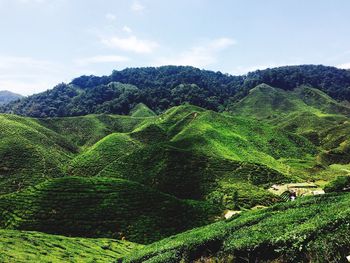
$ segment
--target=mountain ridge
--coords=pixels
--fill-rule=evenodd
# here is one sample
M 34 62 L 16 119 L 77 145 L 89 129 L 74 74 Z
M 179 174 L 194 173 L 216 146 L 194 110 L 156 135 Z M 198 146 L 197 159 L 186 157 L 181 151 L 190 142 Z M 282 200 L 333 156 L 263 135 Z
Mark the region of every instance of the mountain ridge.
M 254 71 L 242 76 L 236 76 L 185 66 L 166 66 L 155 68 L 129 68 L 119 71 L 113 71 L 111 75 L 99 77 L 95 76 L 83 76 L 74 79 L 68 84 L 62 83 L 50 90 L 24 98 L 18 102 L 12 102 L 0 108 L 1 112 L 12 113 L 35 117 L 76 116 L 97 113 L 128 114 L 137 104 L 142 103 L 146 105 L 153 111 L 157 113 L 163 112 L 168 108 L 179 105 L 185 102 L 204 108 L 221 112 L 226 109 L 227 104 L 241 99 L 247 95 L 249 90 L 262 83 L 285 90 L 292 90 L 300 86 L 305 85 L 319 89 L 338 101 L 350 101 L 350 71 L 319 65 L 301 65 L 299 66 L 288 66 Z

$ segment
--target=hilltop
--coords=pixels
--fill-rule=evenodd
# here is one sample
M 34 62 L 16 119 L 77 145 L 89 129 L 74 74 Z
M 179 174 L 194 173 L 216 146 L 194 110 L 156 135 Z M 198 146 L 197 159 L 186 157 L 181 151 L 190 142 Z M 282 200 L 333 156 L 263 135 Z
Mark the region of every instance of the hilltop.
M 11 92 L 12 91 L 2 90 L 0 92 L 0 105 L 6 104 L 10 102 L 18 100 L 22 98 L 23 98 L 23 96 L 19 94 Z

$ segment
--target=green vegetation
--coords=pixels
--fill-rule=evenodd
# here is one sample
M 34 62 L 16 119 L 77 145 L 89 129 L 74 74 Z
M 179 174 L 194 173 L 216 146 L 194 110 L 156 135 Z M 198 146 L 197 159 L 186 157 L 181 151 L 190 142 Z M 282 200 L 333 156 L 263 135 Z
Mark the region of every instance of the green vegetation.
M 54 118 L 38 119 L 39 123 L 61 135 L 75 145 L 84 149 L 89 147 L 113 132 L 120 133 L 125 133 L 130 132 L 140 125 L 145 121 L 146 118 L 115 115 L 108 115 L 103 114 L 99 115 L 90 115 L 78 117 L 60 118 Z M 147 118 L 148 122 L 151 118 Z
M 121 157 L 127 154 L 140 147 L 139 143 L 131 138 L 127 134 L 121 133 L 112 133 L 96 143 L 74 159 L 72 161 L 69 168 L 68 172 L 75 175 L 80 176 L 92 176 L 96 175 L 103 169 L 112 162 Z
M 338 176 L 337 178 L 326 185 L 325 186 L 324 188 L 325 192 L 341 192 L 347 190 L 347 191 L 350 190 L 350 176 Z
M 234 262 L 318 262 L 346 262 L 345 258 L 350 252 L 349 222 L 350 218 L 350 210 L 349 206 L 350 194 L 341 194 L 304 198 L 294 202 L 282 203 L 265 209 L 245 212 L 230 219 L 192 230 L 173 236 L 147 246 L 127 257 L 123 262 L 191 262 L 195 260 L 213 260 L 209 262 Z
M 151 117 L 157 115 L 154 112 L 145 105 L 143 103 L 139 103 L 130 111 L 130 115 L 134 117 Z
M 23 115 L 46 117 L 37 119 L 8 114 L 0 114 L 0 229 L 0 261 L 87 262 L 119 261 L 122 256 L 125 262 L 234 262 L 343 262 L 349 253 L 350 194 L 334 193 L 319 197 L 309 197 L 287 203 L 272 190 L 275 184 L 288 188 L 288 183 L 313 182 L 314 189 L 330 192 L 348 191 L 350 174 L 350 107 L 334 99 L 348 99 L 349 72 L 322 66 L 297 66 L 253 72 L 241 78 L 188 67 L 172 67 L 129 69 L 104 77 L 81 77 L 46 92 L 6 105 L 1 109 Z M 144 248 L 123 240 L 146 244 Z M 232 219 L 222 221 L 229 214 L 235 214 Z M 51 234 L 76 237 L 70 238 Z
M 16 191 L 43 181 L 49 178 L 56 177 L 64 176 L 64 163 L 68 162 L 72 153 L 76 152 L 77 147 L 71 144 L 62 136 L 40 125 L 37 120 L 10 115 L 0 115 L 0 135 L 1 139 L 0 146 L 0 194 Z
M 138 103 L 143 103 L 158 113 L 186 102 L 203 108 L 223 112 L 229 104 L 245 97 L 250 90 L 263 83 L 284 90 L 292 90 L 304 84 L 321 90 L 333 98 L 339 100 L 349 100 L 350 75 L 349 71 L 320 65 L 300 65 L 275 68 L 251 72 L 244 76 L 236 76 L 184 66 L 171 66 L 139 68 L 129 68 L 119 71 L 113 71 L 110 76 L 82 76 L 75 79 L 69 84 L 59 84 L 51 90 L 25 98 L 19 101 L 12 102 L 0 108 L 0 112 L 13 113 L 21 115 L 36 117 L 43 117 L 72 116 L 101 113 L 118 114 L 128 114 Z
M 73 238 L 56 235 L 52 235 L 36 232 L 9 230 L 0 230 L 0 262 L 15 262 L 19 263 L 30 262 L 94 262 L 112 262 L 126 255 L 135 249 L 142 247 L 142 246 L 126 241 L 101 238 Z
M 32 230 L 69 236 L 122 238 L 139 243 L 148 243 L 162 238 L 209 222 L 210 218 L 216 214 L 218 210 L 203 202 L 180 200 L 139 184 L 125 180 L 100 178 L 63 177 L 58 179 L 50 180 L 21 192 L 0 196 L 0 227 L 8 229 Z

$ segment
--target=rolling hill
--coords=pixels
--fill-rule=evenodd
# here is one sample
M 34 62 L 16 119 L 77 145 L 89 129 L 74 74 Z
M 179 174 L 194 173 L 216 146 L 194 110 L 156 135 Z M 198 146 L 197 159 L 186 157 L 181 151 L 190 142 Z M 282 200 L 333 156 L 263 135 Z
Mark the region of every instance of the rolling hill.
M 258 119 L 263 122 L 272 125 L 278 129 L 291 132 L 297 134 L 306 138 L 317 147 L 319 152 L 316 160 L 317 164 L 326 167 L 335 164 L 346 164 L 350 162 L 348 151 L 349 144 L 347 135 L 350 131 L 349 121 L 349 115 L 350 109 L 347 105 L 339 103 L 321 91 L 307 86 L 300 87 L 291 91 L 286 91 L 263 84 L 262 84 L 251 90 L 247 96 L 238 102 L 233 104 L 229 107 L 232 114 Z M 333 169 L 328 173 L 342 174 L 345 171 L 337 171 Z M 320 170 L 316 169 L 316 173 L 323 174 Z
M 283 198 L 269 191 L 270 186 L 290 183 L 313 182 L 319 188 L 344 190 L 350 171 L 350 107 L 342 99 L 347 99 L 346 86 L 335 90 L 340 85 L 347 85 L 347 72 L 320 66 L 299 66 L 265 70 L 238 77 L 186 67 L 172 67 L 133 69 L 117 72 L 108 77 L 82 77 L 41 94 L 26 98 L 3 107 L 8 112 L 50 118 L 36 118 L 0 113 L 0 235 L 5 245 L 0 245 L 0 260 L 58 262 L 63 260 L 109 262 L 200 262 L 204 261 L 301 262 L 342 262 L 349 252 L 349 194 L 327 192 L 325 196 L 300 198 L 295 202 L 284 202 Z M 225 212 L 238 213 L 228 220 L 223 220 Z M 283 72 L 290 72 L 291 76 L 281 78 Z M 53 108 L 47 108 L 46 103 L 51 100 Z M 148 245 L 143 247 L 129 241 Z
M 123 180 L 97 177 L 93 178 L 69 177 L 64 177 L 50 180 L 17 193 L 0 196 L 0 227 L 7 229 L 31 230 L 54 234 L 79 237 L 104 237 L 124 239 L 141 243 L 148 243 L 187 229 L 208 223 L 211 217 L 218 213 L 217 209 L 203 202 L 180 200 L 134 182 Z

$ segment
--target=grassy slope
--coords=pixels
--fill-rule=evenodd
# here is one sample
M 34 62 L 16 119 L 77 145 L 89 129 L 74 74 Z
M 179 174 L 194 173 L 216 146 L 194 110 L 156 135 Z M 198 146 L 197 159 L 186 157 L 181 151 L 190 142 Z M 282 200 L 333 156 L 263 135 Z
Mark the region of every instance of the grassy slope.
M 143 103 L 139 103 L 130 111 L 130 115 L 134 117 L 152 117 L 156 115 L 153 111 L 144 104 Z
M 201 155 L 194 152 L 180 149 L 168 144 L 156 144 L 144 148 L 122 158 L 112 163 L 100 172 L 99 176 L 119 177 L 139 182 L 150 186 L 164 192 L 183 198 L 199 199 L 206 198 L 215 202 L 222 203 L 224 196 L 229 199 L 235 191 L 239 189 L 238 205 L 249 206 L 253 206 L 259 203 L 269 205 L 274 197 L 269 193 L 262 190 L 264 185 L 273 182 L 280 182 L 286 180 L 283 175 L 265 166 L 240 162 Z
M 344 173 L 340 170 L 329 169 L 327 165 L 338 164 L 346 164 L 350 162 L 350 156 L 349 152 L 350 144 L 348 140 L 348 135 L 350 131 L 350 108 L 337 102 L 319 90 L 308 87 L 301 87 L 293 91 L 285 91 L 262 84 L 250 91 L 249 95 L 236 104 L 231 105 L 230 109 L 232 113 L 259 119 L 263 122 L 272 125 L 280 130 L 294 133 L 302 136 L 306 138 L 318 148 L 318 154 L 317 158 L 306 158 L 301 162 L 288 157 L 283 162 L 288 164 L 302 177 L 306 179 L 325 179 L 327 180 Z
M 132 139 L 128 134 L 122 133 L 112 133 L 101 140 L 73 159 L 68 170 L 68 173 L 78 176 L 93 176 L 97 174 L 108 165 L 112 162 L 126 154 L 130 153 L 140 147 L 140 143 Z
M 129 134 L 132 139 L 140 142 L 141 147 L 132 151 L 126 151 L 126 155 L 116 159 L 103 169 L 98 175 L 108 177 L 119 177 L 140 182 L 181 198 L 230 199 L 235 191 L 239 191 L 239 204 L 245 206 L 253 206 L 259 203 L 267 205 L 271 203 L 273 196 L 263 190 L 262 186 L 272 183 L 291 180 L 280 173 L 289 173 L 289 166 L 278 159 L 283 158 L 306 158 L 316 153 L 315 148 L 311 143 L 302 137 L 276 130 L 271 125 L 262 124 L 257 121 L 206 111 L 200 108 L 187 105 L 172 108 L 157 118 L 146 121 Z M 259 177 L 260 182 L 256 182 Z
M 143 246 L 130 242 L 103 238 L 73 238 L 56 235 L 52 235 L 36 232 L 31 232 L 11 230 L 0 230 L 0 262 L 18 262 L 16 263 L 32 262 L 112 262 L 119 258 L 128 254 L 134 249 L 139 248 Z
M 346 262 L 345 258 L 350 252 L 349 224 L 350 216 L 350 194 L 342 194 L 305 198 L 301 199 L 295 202 L 279 204 L 269 208 L 255 211 L 245 212 L 235 218 L 185 232 L 165 239 L 147 246 L 128 257 L 124 262 L 147 262 L 151 263 L 162 262 L 188 262 L 202 257 L 207 258 L 215 259 L 227 260 L 222 262 L 331 262 Z
M 91 115 L 75 117 L 57 118 L 53 118 L 41 119 L 39 120 L 42 125 L 58 133 L 66 138 L 72 143 L 83 149 L 86 149 L 113 132 L 120 133 L 130 132 L 139 125 L 143 123 L 145 119 L 149 120 L 151 118 L 136 117 L 116 115 L 108 115 L 103 114 L 99 115 Z
M 217 211 L 204 202 L 188 201 L 183 201 L 143 186 L 137 183 L 119 179 L 67 177 L 50 180 L 22 192 L 0 196 L 0 227 L 10 229 L 32 230 L 71 236 L 127 238 L 125 239 L 141 243 L 147 243 L 196 226 L 208 223 L 210 217 L 214 215 Z
M 269 119 L 284 116 L 294 112 L 311 112 L 318 115 L 327 114 L 341 114 L 350 115 L 350 108 L 340 104 L 321 91 L 310 87 L 303 86 L 291 91 L 287 91 L 272 87 L 265 84 L 260 84 L 249 92 L 247 96 L 240 101 L 229 106 L 230 111 L 236 114 L 253 117 L 260 119 Z
M 77 151 L 77 147 L 70 143 L 62 136 L 40 125 L 37 120 L 28 118 L 20 117 L 13 115 L 0 115 L 0 135 L 1 139 L 0 144 L 0 193 L 6 193 L 22 189 L 30 185 L 36 184 L 49 178 L 63 176 L 64 164 L 68 162 L 72 155 Z

